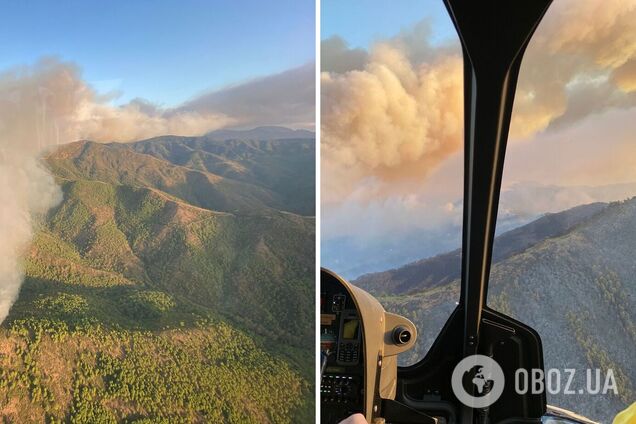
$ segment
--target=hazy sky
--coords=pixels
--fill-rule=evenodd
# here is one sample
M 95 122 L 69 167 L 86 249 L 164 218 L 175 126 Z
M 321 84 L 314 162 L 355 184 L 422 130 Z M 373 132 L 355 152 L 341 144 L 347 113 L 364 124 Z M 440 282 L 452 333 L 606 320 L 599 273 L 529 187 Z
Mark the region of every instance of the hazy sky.
M 441 1 L 366 2 L 325 0 L 322 9 L 322 165 L 323 241 L 342 235 L 360 239 L 392 233 L 461 222 L 463 111 L 462 65 L 459 43 Z M 562 0 L 554 2 L 536 33 L 523 62 L 514 108 L 503 190 L 516 191 L 514 205 L 503 205 L 501 210 L 532 214 L 552 211 L 595 200 L 584 190 L 545 190 L 553 197 L 537 200 L 536 184 L 572 187 L 586 185 L 596 186 L 636 181 L 636 49 L 636 0 Z
M 395 35 L 398 30 L 408 28 L 418 23 L 425 17 L 431 21 L 433 29 L 432 41 L 446 40 L 455 37 L 455 32 L 442 1 L 432 0 L 402 0 L 396 1 L 374 0 L 352 0 L 348 1 L 336 0 L 322 0 L 321 5 L 321 37 L 325 39 L 335 36 L 339 36 L 346 40 L 351 48 L 368 48 L 375 42 Z
M 283 0 L 272 2 L 256 0 L 234 1 L 228 0 L 210 1 L 206 0 L 130 1 L 121 0 L 105 1 L 64 0 L 56 1 L 33 0 L 23 1 L 0 0 L 3 19 L 0 28 L 0 70 L 17 65 L 32 64 L 44 56 L 52 55 L 79 65 L 83 71 L 83 79 L 100 91 L 120 90 L 122 94 L 116 101 L 119 105 L 137 97 L 144 98 L 165 107 L 173 107 L 205 91 L 214 90 L 299 66 L 314 61 L 315 39 L 314 0 Z
M 165 134 L 195 136 L 223 127 L 248 128 L 263 125 L 276 125 L 312 129 L 315 125 L 315 7 L 313 0 L 268 2 L 242 1 L 167 0 L 163 1 L 81 1 L 77 0 L 16 2 L 0 0 L 4 20 L 0 33 L 0 124 L 5 123 L 4 139 L 12 138 L 15 143 L 31 140 L 40 147 L 86 139 L 107 142 L 128 142 Z

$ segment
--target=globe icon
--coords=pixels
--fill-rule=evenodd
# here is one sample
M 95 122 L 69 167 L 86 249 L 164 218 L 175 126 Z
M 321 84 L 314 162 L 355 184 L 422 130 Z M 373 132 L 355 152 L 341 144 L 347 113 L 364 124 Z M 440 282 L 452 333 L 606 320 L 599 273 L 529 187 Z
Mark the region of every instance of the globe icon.
M 505 385 L 505 376 L 501 367 L 493 358 L 483 355 L 470 355 L 463 359 L 456 365 L 452 375 L 451 382 L 453 392 L 463 404 L 472 408 L 484 408 L 489 406 L 498 400 L 503 393 Z
M 462 383 L 467 393 L 474 393 L 474 396 L 479 397 L 484 396 L 489 393 L 493 386 L 494 382 L 490 377 L 489 373 L 485 373 L 484 366 L 482 365 L 474 365 L 472 368 L 465 372 L 462 378 Z

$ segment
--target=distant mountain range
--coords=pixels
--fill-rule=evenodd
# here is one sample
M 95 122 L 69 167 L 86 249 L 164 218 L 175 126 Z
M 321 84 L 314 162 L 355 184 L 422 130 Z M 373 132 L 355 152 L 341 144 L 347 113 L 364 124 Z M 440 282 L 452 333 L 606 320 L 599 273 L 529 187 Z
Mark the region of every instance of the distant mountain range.
M 44 158 L 64 193 L 64 201 L 42 221 L 26 260 L 26 282 L 4 326 L 0 362 L 0 396 L 15 400 L 11 407 L 0 404 L 0 413 L 19 422 L 69 420 L 77 422 L 298 422 L 313 416 L 314 269 L 315 265 L 314 178 L 315 141 L 311 132 L 272 127 L 244 131 L 218 131 L 202 137 L 165 136 L 129 144 L 102 144 L 84 141 L 62 146 Z M 2 384 L 3 378 L 23 381 L 14 386 Z M 31 349 L 28 358 L 23 355 L 25 345 Z
M 406 294 L 413 293 L 445 284 L 460 278 L 461 266 L 461 249 L 457 249 L 450 252 L 417 261 L 396 269 L 383 272 L 364 275 L 355 280 L 355 284 L 362 288 L 375 294 Z M 608 205 L 603 203 L 595 203 L 577 207 L 558 213 L 548 214 L 530 223 L 504 233 L 496 238 L 493 250 L 493 265 L 523 251 L 528 248 L 548 238 L 561 236 L 583 221 L 605 209 Z
M 457 215 L 449 216 L 447 222 L 439 222 L 435 225 L 425 228 L 411 227 L 406 231 L 402 230 L 382 232 L 382 225 L 378 227 L 377 222 L 370 221 L 368 226 L 375 226 L 368 234 L 351 235 L 321 239 L 321 260 L 324 266 L 339 270 L 340 275 L 350 279 L 357 278 L 364 274 L 384 271 L 388 269 L 397 268 L 415 261 L 447 252 L 459 247 L 461 243 L 461 219 L 462 201 L 452 202 Z M 519 182 L 511 185 L 501 193 L 497 226 L 497 235 L 528 223 L 548 213 L 554 213 L 580 205 L 598 202 L 610 202 L 625 199 L 636 195 L 636 183 L 625 183 L 600 186 L 566 186 L 548 185 L 529 182 Z M 389 216 L 386 220 L 399 219 L 399 214 L 394 218 Z M 422 210 L 422 215 L 426 216 L 426 210 Z M 385 227 L 392 228 L 389 222 Z
M 619 386 L 619 395 L 548 395 L 549 402 L 606 423 L 636 398 L 634 351 L 636 344 L 636 285 L 634 281 L 636 266 L 633 255 L 636 250 L 636 198 L 625 202 L 596 203 L 545 216 L 531 223 L 496 237 L 488 300 L 489 306 L 530 325 L 539 332 L 543 340 L 546 368 L 575 368 L 579 371 L 577 388 L 585 387 L 585 368 L 613 369 Z M 420 336 L 416 350 L 401 360 L 403 364 L 412 363 L 422 358 L 454 309 L 459 298 L 460 251 L 456 251 L 421 260 L 393 270 L 363 276 L 352 282 L 377 295 L 387 310 L 403 314 L 416 322 Z
M 222 129 L 210 132 L 204 137 L 210 140 L 224 141 L 229 140 L 242 140 L 267 141 L 297 139 L 315 139 L 315 133 L 311 131 L 300 129 L 293 129 L 277 126 L 263 126 L 255 128 L 242 130 L 238 129 Z
M 56 176 L 67 179 L 90 179 L 118 185 L 149 187 L 167 193 L 194 205 L 213 210 L 249 214 L 260 213 L 266 209 L 281 210 L 308 216 L 314 216 L 315 178 L 312 172 L 315 168 L 314 141 L 309 138 L 287 138 L 279 140 L 236 139 L 220 140 L 213 134 L 202 137 L 185 137 L 165 136 L 130 144 L 113 143 L 109 144 L 94 143 L 88 141 L 71 144 L 49 156 L 48 161 Z M 297 132 L 289 130 L 288 136 Z

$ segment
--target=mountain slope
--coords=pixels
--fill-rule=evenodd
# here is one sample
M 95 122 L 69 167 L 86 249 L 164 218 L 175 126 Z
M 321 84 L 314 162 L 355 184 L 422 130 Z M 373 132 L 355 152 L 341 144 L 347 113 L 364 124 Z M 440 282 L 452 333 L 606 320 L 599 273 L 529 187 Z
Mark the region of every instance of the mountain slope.
M 576 389 L 585 387 L 585 369 L 590 368 L 601 368 L 604 376 L 608 369 L 613 369 L 619 388 L 619 396 L 578 394 L 570 395 L 548 395 L 548 402 L 608 423 L 613 416 L 631 402 L 636 394 L 636 371 L 633 360 L 633 349 L 636 344 L 636 288 L 633 277 L 636 266 L 632 256 L 636 246 L 636 198 L 625 202 L 614 203 L 560 235 L 544 239 L 522 251 L 516 253 L 494 265 L 491 274 L 488 302 L 490 306 L 532 326 L 540 333 L 543 342 L 546 368 L 574 368 L 578 370 Z M 380 298 L 387 309 L 410 316 L 418 327 L 421 338 L 416 349 L 405 361 L 412 362 L 421 358 L 454 308 L 459 296 L 459 281 L 455 280 L 410 294 Z
M 36 279 L 88 287 L 109 287 L 119 285 L 135 285 L 156 288 L 227 315 L 262 330 L 279 329 L 281 321 L 288 319 L 287 296 L 279 296 L 282 289 L 288 295 L 306 299 L 313 294 L 307 276 L 313 264 L 313 246 L 306 241 L 313 239 L 313 219 L 273 211 L 266 215 L 238 216 L 205 210 L 177 202 L 147 188 L 134 188 L 84 180 L 64 183 L 65 201 L 49 217 L 49 225 L 41 231 L 32 248 L 27 267 L 27 276 Z M 292 320 L 289 326 L 277 331 L 278 336 L 288 336 L 293 333 L 300 346 L 313 338 L 310 326 L 290 327 L 297 321 Z
M 179 143 L 175 143 L 175 137 L 167 136 L 133 144 L 131 147 L 136 151 L 192 169 L 217 175 L 239 182 L 262 188 L 278 195 L 275 199 L 289 211 L 305 215 L 314 215 L 315 178 L 309 178 L 315 171 L 314 139 L 307 138 L 310 133 L 303 131 L 298 134 L 294 132 L 281 139 L 272 140 L 268 138 L 246 139 L 236 138 L 237 134 L 230 132 L 216 132 L 202 137 L 181 139 Z M 219 138 L 221 134 L 229 138 Z M 253 135 L 248 132 L 247 136 Z
M 222 211 L 240 211 L 245 212 L 266 208 L 269 203 L 276 203 L 274 194 L 260 188 L 240 183 L 212 174 L 177 166 L 165 161 L 131 151 L 129 146 L 117 144 L 107 145 L 89 142 L 80 142 L 64 147 L 48 157 L 48 162 L 57 177 L 73 180 L 83 179 L 95 180 L 113 184 L 141 187 L 152 187 L 177 197 L 189 203 L 206 208 Z
M 291 129 L 286 127 L 276 126 L 263 126 L 250 129 L 241 130 L 237 129 L 221 129 L 210 132 L 205 137 L 209 139 L 222 141 L 231 140 L 254 140 L 261 141 L 284 140 L 292 139 L 296 140 L 307 139 L 314 139 L 316 134 L 308 130 L 296 129 Z
M 25 261 L 26 279 L 19 297 L 0 331 L 0 413 L 14 422 L 157 422 L 216 422 L 283 423 L 305 421 L 313 417 L 313 324 L 315 219 L 288 212 L 285 193 L 251 178 L 234 179 L 136 150 L 151 149 L 152 141 L 141 144 L 121 145 L 84 142 L 66 145 L 46 158 L 64 194 L 62 203 L 42 219 Z M 217 154 L 219 161 L 234 162 L 233 154 L 252 147 L 251 141 L 235 141 Z M 169 137 L 157 141 L 157 149 L 192 151 L 185 138 Z M 273 162 L 295 162 L 310 154 L 292 145 Z M 315 177 L 308 168 L 286 186 L 298 186 Z M 313 207 L 313 191 L 310 199 L 297 201 L 298 209 Z M 270 181 L 285 172 L 274 168 Z M 200 150 L 208 141 L 196 141 Z M 248 171 L 258 166 L 243 165 Z M 263 147 L 261 158 L 268 157 Z
M 354 284 L 374 294 L 404 294 L 418 291 L 453 281 L 460 277 L 461 267 L 461 250 L 457 249 L 451 252 L 420 260 L 396 269 L 364 275 L 355 280 Z M 580 206 L 558 213 L 548 214 L 530 223 L 504 233 L 495 238 L 493 253 L 493 264 L 506 259 L 547 238 L 559 236 L 567 232 L 580 223 L 602 211 L 607 205 L 603 203 L 594 203 Z

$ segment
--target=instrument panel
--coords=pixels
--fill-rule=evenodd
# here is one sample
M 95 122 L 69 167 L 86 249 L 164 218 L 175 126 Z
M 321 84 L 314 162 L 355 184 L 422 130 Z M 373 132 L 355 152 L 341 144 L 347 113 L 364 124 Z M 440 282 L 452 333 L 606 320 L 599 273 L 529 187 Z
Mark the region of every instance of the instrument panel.
M 355 413 L 363 411 L 364 371 L 363 333 L 360 318 L 354 302 L 347 289 L 334 277 L 322 271 L 321 276 L 321 311 L 320 344 L 323 361 L 323 371 L 321 377 L 321 424 L 335 424 Z

